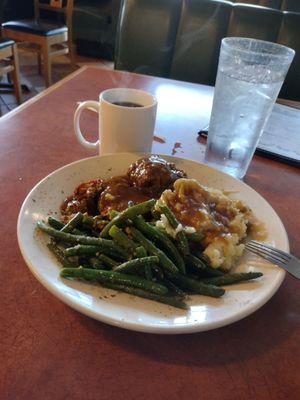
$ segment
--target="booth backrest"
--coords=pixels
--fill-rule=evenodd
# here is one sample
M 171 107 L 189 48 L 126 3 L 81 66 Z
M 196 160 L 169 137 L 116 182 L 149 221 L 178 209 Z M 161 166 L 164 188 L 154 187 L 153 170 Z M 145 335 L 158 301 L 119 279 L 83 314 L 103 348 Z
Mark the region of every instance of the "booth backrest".
M 215 81 L 221 40 L 227 36 L 251 37 L 262 40 L 281 43 L 292 48 L 297 52 L 282 89 L 281 96 L 295 100 L 300 100 L 300 13 L 283 11 L 273 8 L 222 0 L 124 0 L 118 32 L 115 68 L 147 74 L 204 84 L 214 85 Z M 280 5 L 290 6 L 287 0 Z
M 282 0 L 282 4 L 281 8 L 283 11 L 287 11 L 300 12 L 300 1 L 298 0 Z
M 289 12 L 285 11 L 287 12 L 283 12 L 283 18 L 280 30 L 278 37 L 278 43 L 289 46 L 290 47 L 296 49 L 296 54 L 293 63 L 292 63 L 281 92 L 281 96 L 284 98 L 288 98 L 296 100 L 300 100 L 300 18 L 299 20 L 300 14 L 295 12 Z
M 281 9 L 282 0 L 234 0 L 231 2 L 240 3 L 256 5 L 273 8 L 277 9 Z
M 204 0 L 200 1 L 194 0 L 187 0 L 183 2 L 183 7 L 177 37 L 170 75 L 172 79 L 187 80 L 193 82 L 204 82 L 211 85 L 214 84 L 217 68 L 221 39 L 226 36 L 231 10 L 231 3 L 227 1 L 213 0 Z
M 115 63 L 115 68 L 127 70 L 145 74 L 160 76 L 169 76 L 178 26 L 180 17 L 182 2 L 181 0 L 124 0 L 122 9 L 120 15 L 120 23 L 118 28 L 117 37 Z
M 236 3 L 232 8 L 231 15 L 227 32 L 227 36 L 248 37 L 275 42 L 277 38 L 280 27 L 282 16 L 282 12 L 274 9 L 247 4 Z

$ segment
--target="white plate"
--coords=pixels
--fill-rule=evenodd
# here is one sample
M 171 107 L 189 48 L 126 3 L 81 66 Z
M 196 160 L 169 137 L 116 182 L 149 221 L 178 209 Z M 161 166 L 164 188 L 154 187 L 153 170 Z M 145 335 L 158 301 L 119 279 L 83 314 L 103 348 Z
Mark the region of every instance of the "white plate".
M 27 196 L 21 208 L 18 220 L 18 240 L 23 257 L 34 275 L 51 293 L 76 310 L 101 321 L 124 328 L 140 331 L 156 333 L 184 333 L 205 331 L 227 325 L 246 317 L 267 302 L 279 287 L 285 276 L 284 271 L 253 256 L 245 255 L 237 267 L 237 271 L 260 271 L 264 273 L 263 277 L 255 281 L 228 286 L 225 295 L 219 299 L 196 295 L 191 297 L 189 312 L 172 307 L 86 283 L 64 280 L 59 277 L 59 266 L 45 245 L 49 239 L 44 233 L 35 231 L 36 220 L 47 219 L 48 215 L 59 216 L 59 207 L 66 196 L 71 194 L 78 184 L 100 177 L 108 177 L 124 173 L 132 162 L 141 157 L 141 155 L 125 153 L 85 159 L 70 164 L 50 174 L 36 185 Z M 266 241 L 280 249 L 288 251 L 289 247 L 286 232 L 282 223 L 273 209 L 261 196 L 244 183 L 209 167 L 193 161 L 168 156 L 164 157 L 175 162 L 177 167 L 186 171 L 189 177 L 197 179 L 205 185 L 221 189 L 236 191 L 234 196 L 243 200 L 250 206 L 258 218 L 264 222 L 269 233 Z

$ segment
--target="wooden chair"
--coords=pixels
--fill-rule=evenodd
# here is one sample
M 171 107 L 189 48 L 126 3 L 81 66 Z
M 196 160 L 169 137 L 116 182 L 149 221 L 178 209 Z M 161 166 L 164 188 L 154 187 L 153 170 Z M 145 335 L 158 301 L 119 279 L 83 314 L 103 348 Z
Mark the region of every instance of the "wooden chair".
M 13 83 L 14 91 L 18 104 L 22 103 L 22 95 L 20 82 L 19 71 L 18 53 L 17 52 L 16 43 L 12 40 L 5 38 L 0 38 L 0 61 L 4 64 L 0 66 L 0 76 L 8 74 L 11 74 Z
M 70 54 L 71 64 L 74 65 L 74 58 L 72 38 L 72 17 L 74 0 L 50 0 L 48 1 L 34 0 L 35 12 L 35 18 L 15 21 L 9 21 L 2 24 L 2 35 L 19 42 L 25 42 L 31 44 L 31 47 L 26 47 L 25 50 L 36 51 L 38 55 L 39 72 L 41 72 L 41 60 L 43 61 L 44 73 L 46 87 L 51 86 L 51 58 L 55 55 Z M 59 13 L 64 16 L 65 24 L 57 21 L 59 20 L 52 20 L 40 18 L 40 14 L 43 9 L 50 13 L 54 12 Z

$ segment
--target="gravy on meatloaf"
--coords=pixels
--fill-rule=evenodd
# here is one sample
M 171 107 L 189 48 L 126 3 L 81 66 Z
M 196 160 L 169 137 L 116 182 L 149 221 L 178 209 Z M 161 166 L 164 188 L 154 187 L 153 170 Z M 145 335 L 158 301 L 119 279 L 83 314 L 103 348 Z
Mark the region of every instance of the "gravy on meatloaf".
M 87 213 L 90 215 L 96 215 L 107 216 L 111 210 L 122 211 L 128 207 L 128 201 L 130 200 L 136 203 L 140 203 L 152 198 L 159 198 L 162 193 L 165 189 L 172 188 L 174 183 L 177 179 L 186 177 L 186 173 L 176 168 L 175 164 L 171 163 L 156 155 L 149 156 L 138 160 L 131 165 L 125 175 L 113 177 L 105 180 L 99 179 L 90 181 L 82 184 L 77 187 L 72 195 L 67 198 L 63 203 L 61 207 L 62 218 L 67 221 L 77 212 Z

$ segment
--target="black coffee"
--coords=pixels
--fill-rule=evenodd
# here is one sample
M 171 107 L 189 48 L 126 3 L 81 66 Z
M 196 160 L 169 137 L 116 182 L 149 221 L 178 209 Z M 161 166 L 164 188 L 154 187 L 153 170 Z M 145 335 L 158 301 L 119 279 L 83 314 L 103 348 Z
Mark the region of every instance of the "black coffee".
M 125 107 L 144 107 L 141 105 L 136 103 L 124 101 L 115 101 L 117 102 L 112 102 L 112 104 Z

